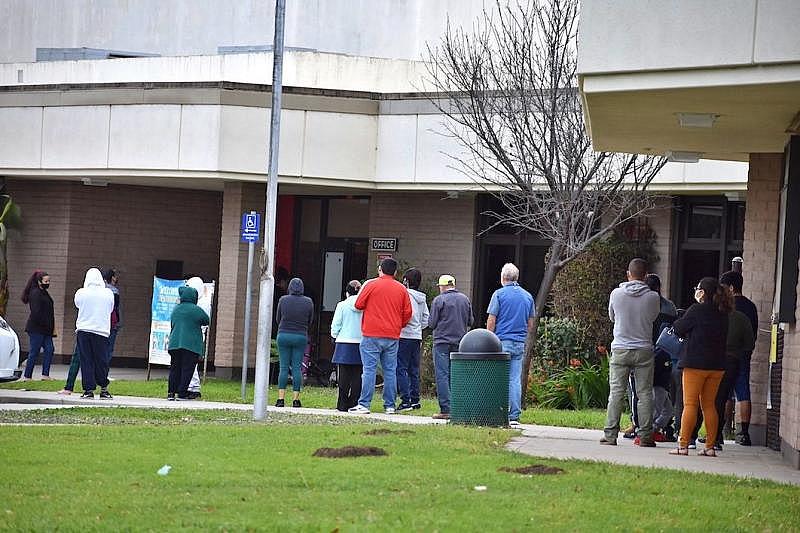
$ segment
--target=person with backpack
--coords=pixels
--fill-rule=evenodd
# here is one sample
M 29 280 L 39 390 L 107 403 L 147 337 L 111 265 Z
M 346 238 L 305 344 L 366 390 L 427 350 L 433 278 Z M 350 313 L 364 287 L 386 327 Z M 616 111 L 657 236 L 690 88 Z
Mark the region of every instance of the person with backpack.
M 25 328 L 29 338 L 29 351 L 22 381 L 31 381 L 38 354 L 43 351 L 42 380 L 53 380 L 50 376 L 50 368 L 54 352 L 53 340 L 54 332 L 54 306 L 53 301 L 48 291 L 50 284 L 50 277 L 48 273 L 37 269 L 31 275 L 21 295 L 22 302 L 29 305 L 30 313 Z
M 183 286 L 178 288 L 179 304 L 173 309 L 170 320 L 171 324 L 168 352 L 171 358 L 168 385 L 167 400 L 189 400 L 188 389 L 192 376 L 198 361 L 205 356 L 205 345 L 201 328 L 208 325 L 210 321 L 208 314 L 197 305 L 198 293 L 193 287 Z

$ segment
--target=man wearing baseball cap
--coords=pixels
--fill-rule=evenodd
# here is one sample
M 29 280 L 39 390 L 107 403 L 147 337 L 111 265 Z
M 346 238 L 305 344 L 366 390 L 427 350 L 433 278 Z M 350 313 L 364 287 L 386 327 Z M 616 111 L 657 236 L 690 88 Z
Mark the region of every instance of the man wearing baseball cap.
M 468 298 L 455 288 L 456 280 L 452 275 L 441 275 L 438 281 L 440 294 L 435 298 L 432 303 L 428 325 L 433 331 L 433 353 L 438 401 L 441 412 L 432 416 L 437 419 L 450 419 L 450 352 L 458 350 L 458 346 L 461 339 L 469 329 L 474 319 L 471 304 Z

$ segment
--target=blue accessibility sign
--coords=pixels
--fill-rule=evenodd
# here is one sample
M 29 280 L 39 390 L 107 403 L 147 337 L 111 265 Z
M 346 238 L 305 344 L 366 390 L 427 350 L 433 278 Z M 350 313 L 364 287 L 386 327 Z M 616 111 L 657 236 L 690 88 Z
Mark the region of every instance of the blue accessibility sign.
M 241 232 L 242 242 L 259 242 L 259 232 L 261 224 L 261 215 L 254 211 L 242 214 Z

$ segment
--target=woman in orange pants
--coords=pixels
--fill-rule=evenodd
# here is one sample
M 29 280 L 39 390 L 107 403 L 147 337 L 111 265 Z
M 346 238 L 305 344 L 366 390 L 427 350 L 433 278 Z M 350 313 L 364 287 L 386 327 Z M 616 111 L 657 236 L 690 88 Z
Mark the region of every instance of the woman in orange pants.
M 673 327 L 676 334 L 686 339 L 686 350 L 678 364 L 682 371 L 683 399 L 684 404 L 678 448 L 669 453 L 675 455 L 688 455 L 688 444 L 697 419 L 698 404 L 702 409 L 706 427 L 706 439 L 705 448 L 698 453 L 703 456 L 716 457 L 714 446 L 719 423 L 715 405 L 715 397 L 724 373 L 726 358 L 726 343 L 729 321 L 728 314 L 735 308 L 731 294 L 720 285 L 715 277 L 704 277 L 695 288 L 695 298 L 697 302 L 688 309 L 682 318 L 675 321 Z

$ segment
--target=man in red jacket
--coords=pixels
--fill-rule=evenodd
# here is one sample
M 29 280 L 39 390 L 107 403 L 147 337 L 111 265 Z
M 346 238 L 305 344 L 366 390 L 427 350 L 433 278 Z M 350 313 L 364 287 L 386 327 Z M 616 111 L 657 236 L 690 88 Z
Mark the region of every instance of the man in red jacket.
M 385 412 L 389 414 L 395 414 L 397 355 L 400 333 L 412 316 L 412 307 L 409 295 L 405 287 L 394 278 L 397 268 L 397 263 L 394 259 L 388 258 L 380 262 L 378 278 L 370 280 L 363 286 L 355 303 L 355 308 L 363 311 L 362 328 L 362 340 L 360 346 L 360 352 L 363 366 L 361 394 L 357 405 L 349 409 L 350 414 L 368 414 L 374 392 L 377 367 L 379 361 L 384 375 L 383 397 Z

